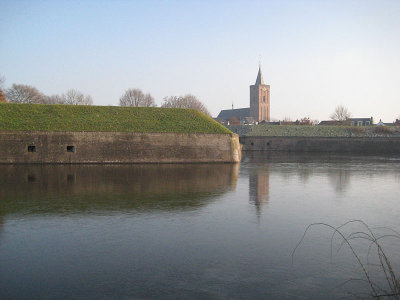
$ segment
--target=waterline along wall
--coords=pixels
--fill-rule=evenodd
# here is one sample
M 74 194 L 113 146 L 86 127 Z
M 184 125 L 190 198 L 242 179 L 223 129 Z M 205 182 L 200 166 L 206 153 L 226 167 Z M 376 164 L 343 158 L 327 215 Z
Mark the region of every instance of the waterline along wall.
M 227 163 L 241 162 L 241 149 L 238 136 L 199 111 L 186 109 L 84 106 L 54 105 L 22 104 L 8 104 L 0 104 L 0 163 L 195 163 L 199 162 L 212 163 L 216 162 Z
M 400 154 L 400 137 L 316 137 L 297 137 L 289 136 L 285 137 L 251 136 L 240 136 L 240 142 L 244 151 L 277 151 L 300 152 L 324 152 L 347 153 L 384 154 Z

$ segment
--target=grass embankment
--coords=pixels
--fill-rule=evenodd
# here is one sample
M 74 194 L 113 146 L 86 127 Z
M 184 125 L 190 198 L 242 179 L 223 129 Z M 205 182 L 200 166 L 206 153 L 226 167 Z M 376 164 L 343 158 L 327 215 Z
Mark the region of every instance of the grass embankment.
M 158 108 L 132 107 L 96 106 L 56 105 L 22 104 L 0 103 L 0 131 L 90 131 L 113 132 L 133 132 L 188 133 L 198 133 L 227 134 L 231 132 L 208 116 L 198 111 L 189 109 Z
M 357 137 L 400 136 L 400 128 L 396 127 L 364 126 L 366 127 L 348 126 L 340 126 L 318 125 L 313 126 L 299 125 L 232 125 L 227 128 L 241 136 L 290 136 L 313 137 Z

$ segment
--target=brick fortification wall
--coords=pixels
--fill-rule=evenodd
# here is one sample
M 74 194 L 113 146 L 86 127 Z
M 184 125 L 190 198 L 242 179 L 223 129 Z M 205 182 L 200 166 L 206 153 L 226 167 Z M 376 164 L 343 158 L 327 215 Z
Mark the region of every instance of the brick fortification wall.
M 0 163 L 170 163 L 225 162 L 230 163 L 239 162 L 241 157 L 239 138 L 236 134 L 189 134 L 167 133 L 138 133 L 116 132 L 24 132 L 12 131 L 14 132 L 0 132 Z
M 362 137 L 358 138 L 354 137 L 350 138 L 342 137 L 271 137 L 249 136 L 240 136 L 240 142 L 243 146 L 243 151 L 281 151 L 304 152 L 324 152 L 347 153 L 369 153 L 374 154 L 387 153 L 400 154 L 400 137 Z

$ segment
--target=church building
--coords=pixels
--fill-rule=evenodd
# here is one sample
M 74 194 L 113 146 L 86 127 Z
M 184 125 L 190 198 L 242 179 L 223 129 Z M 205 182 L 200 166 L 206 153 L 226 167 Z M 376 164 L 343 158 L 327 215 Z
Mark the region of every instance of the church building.
M 268 122 L 270 121 L 270 86 L 265 84 L 264 83 L 260 65 L 258 72 L 257 78 L 255 84 L 250 86 L 250 107 L 248 108 L 233 109 L 227 110 L 222 110 L 217 117 L 217 121 L 218 120 L 226 122 L 230 122 L 235 119 L 242 123 L 258 123 L 263 121 Z

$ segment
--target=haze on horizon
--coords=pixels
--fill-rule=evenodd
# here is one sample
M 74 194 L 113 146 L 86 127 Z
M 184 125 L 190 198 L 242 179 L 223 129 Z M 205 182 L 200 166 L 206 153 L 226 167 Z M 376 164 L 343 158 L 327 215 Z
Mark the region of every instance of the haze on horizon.
M 260 56 L 265 83 L 271 85 L 271 119 L 308 117 L 326 121 L 337 105 L 341 104 L 347 107 L 354 117 L 374 117 L 375 121 L 391 122 L 400 116 L 400 96 L 398 90 L 400 79 L 400 1 L 182 1 L 14 1 L 0 0 L 0 74 L 6 78 L 5 89 L 15 83 L 32 85 L 46 94 L 59 94 L 73 88 L 92 96 L 95 105 L 118 105 L 120 96 L 129 88 L 138 88 L 152 95 L 160 106 L 163 97 L 191 93 L 200 99 L 215 117 L 223 109 L 249 107 L 249 86 L 255 83 Z

